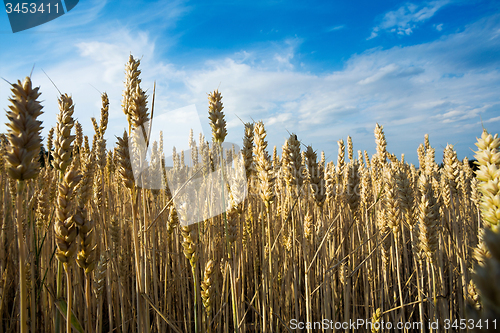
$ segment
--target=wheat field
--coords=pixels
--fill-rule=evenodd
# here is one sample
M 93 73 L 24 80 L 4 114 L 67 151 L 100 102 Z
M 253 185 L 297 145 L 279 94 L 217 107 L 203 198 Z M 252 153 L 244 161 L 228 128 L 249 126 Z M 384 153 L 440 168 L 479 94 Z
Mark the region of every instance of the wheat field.
M 138 133 L 147 134 L 153 99 L 141 87 L 139 61 L 131 57 L 126 65 L 122 109 L 130 127 L 114 142 L 106 142 L 109 100 L 103 93 L 100 120 L 92 119 L 95 135 L 91 138 L 84 136 L 82 126 L 73 118 L 76 106 L 68 93 L 59 96 L 59 111 L 54 128 L 36 119 L 43 112 L 39 90 L 30 78 L 14 83 L 7 113 L 9 131 L 0 137 L 0 333 L 9 332 L 303 332 L 495 332 L 500 312 L 500 231 L 497 224 L 500 218 L 500 140 L 485 131 L 478 137 L 475 172 L 467 159 L 459 161 L 452 145 L 445 147 L 442 164 L 426 134 L 418 150 L 419 166 L 412 165 L 387 151 L 383 127 L 376 123 L 374 133 L 377 150 L 372 157 L 365 151 L 353 152 L 351 137 L 338 141 L 338 160 L 325 162 L 325 155 L 300 142 L 300 133 L 292 134 L 282 147 L 268 147 L 264 122 L 245 123 L 241 152 L 222 146 L 227 134 L 221 92 L 209 93 L 207 118 L 212 128 L 212 138 L 185 133 L 191 150 L 178 152 L 160 141 L 150 143 L 151 160 L 138 162 L 133 155 Z M 209 174 L 217 174 L 223 180 L 215 192 L 222 193 L 222 214 L 211 214 L 210 204 L 191 206 L 176 205 L 183 200 L 182 187 Z M 154 188 L 134 177 L 135 163 L 145 163 L 159 174 L 162 188 Z M 182 223 L 195 213 L 203 217 L 196 223 Z M 50 129 L 46 142 L 41 139 L 42 124 Z M 165 165 L 164 156 L 173 155 L 173 166 Z M 174 188 L 167 179 L 182 185 Z

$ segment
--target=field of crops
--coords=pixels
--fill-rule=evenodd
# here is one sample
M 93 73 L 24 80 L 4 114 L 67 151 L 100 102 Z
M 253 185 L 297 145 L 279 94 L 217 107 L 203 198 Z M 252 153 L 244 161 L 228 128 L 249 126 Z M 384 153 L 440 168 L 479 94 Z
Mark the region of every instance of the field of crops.
M 241 151 L 225 148 L 226 127 L 222 96 L 217 90 L 209 94 L 207 119 L 212 127 L 212 138 L 185 134 L 191 150 L 172 152 L 167 140 L 148 143 L 152 98 L 141 88 L 139 61 L 131 56 L 126 66 L 122 108 L 130 128 L 114 142 L 105 142 L 109 104 L 107 94 L 103 94 L 100 120 L 93 119 L 95 136 L 88 138 L 74 118 L 75 106 L 70 95 L 62 94 L 59 99 L 59 115 L 45 143 L 41 140 L 41 128 L 53 126 L 36 120 L 43 111 L 39 90 L 30 78 L 13 84 L 8 113 L 8 131 L 0 139 L 0 332 L 238 332 L 343 331 L 376 332 L 496 332 L 500 313 L 500 231 L 497 226 L 500 218 L 500 140 L 484 131 L 476 144 L 477 171 L 473 171 L 468 160 L 459 161 L 452 145 L 448 145 L 441 160 L 427 135 L 418 149 L 419 166 L 412 165 L 387 151 L 383 127 L 374 123 L 377 151 L 372 157 L 365 151 L 353 152 L 351 137 L 338 141 L 338 160 L 325 162 L 325 155 L 300 142 L 300 133 L 291 134 L 282 147 L 268 147 L 264 122 L 246 123 Z M 149 158 L 138 154 L 141 138 L 149 150 Z M 342 324 L 361 320 L 365 322 L 355 330 Z M 173 154 L 173 167 L 166 165 L 163 158 Z M 137 177 L 137 168 L 148 171 Z

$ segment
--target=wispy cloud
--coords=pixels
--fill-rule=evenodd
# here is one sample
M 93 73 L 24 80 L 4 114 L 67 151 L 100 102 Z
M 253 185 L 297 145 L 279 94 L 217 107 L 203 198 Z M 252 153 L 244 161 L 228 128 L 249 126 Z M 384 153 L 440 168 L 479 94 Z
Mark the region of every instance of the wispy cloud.
M 331 27 L 326 30 L 327 32 L 331 32 L 341 30 L 346 28 L 346 27 L 343 23 L 342 25 L 338 25 L 334 26 Z
M 438 1 L 425 2 L 421 4 L 408 3 L 395 10 L 385 13 L 380 23 L 372 29 L 371 35 L 367 38 L 370 39 L 377 37 L 381 31 L 398 34 L 399 35 L 410 35 L 419 25 L 428 20 L 439 10 L 446 5 L 450 3 L 450 0 L 436 0 Z M 442 26 L 435 28 L 441 30 Z
M 496 122 L 500 121 L 500 116 L 496 117 L 494 117 L 484 121 L 484 123 L 489 123 Z

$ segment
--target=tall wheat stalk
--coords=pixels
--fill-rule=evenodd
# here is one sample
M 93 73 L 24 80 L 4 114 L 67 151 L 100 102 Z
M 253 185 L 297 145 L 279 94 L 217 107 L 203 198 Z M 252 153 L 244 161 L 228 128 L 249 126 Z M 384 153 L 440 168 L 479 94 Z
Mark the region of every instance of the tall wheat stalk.
M 39 172 L 38 160 L 36 158 L 41 147 L 41 139 L 40 135 L 42 122 L 37 120 L 37 117 L 43 113 L 41 103 L 37 100 L 40 95 L 39 88 L 33 88 L 30 77 L 26 77 L 23 82 L 19 81 L 15 84 L 12 84 L 12 96 L 9 100 L 11 104 L 7 113 L 9 119 L 8 128 L 8 139 L 9 143 L 5 155 L 7 172 L 11 179 L 17 181 L 17 194 L 16 209 L 17 233 L 19 254 L 20 308 L 20 332 L 27 332 L 27 303 L 28 299 L 26 281 L 26 245 L 24 239 L 24 226 L 23 201 L 25 185 L 25 181 L 36 177 Z M 34 326 L 35 320 L 35 314 L 31 313 L 32 329 Z M 27 232 L 31 229 L 27 224 Z M 25 236 L 29 239 L 28 235 Z

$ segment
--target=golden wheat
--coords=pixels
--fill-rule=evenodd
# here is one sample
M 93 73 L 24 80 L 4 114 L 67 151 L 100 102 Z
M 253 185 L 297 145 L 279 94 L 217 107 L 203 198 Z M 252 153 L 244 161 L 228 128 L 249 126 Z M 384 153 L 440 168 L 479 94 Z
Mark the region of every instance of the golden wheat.
M 351 136 L 339 141 L 337 161 L 327 161 L 323 151 L 320 158 L 312 146 L 303 146 L 295 134 L 291 134 L 279 150 L 276 146 L 270 155 L 264 122 L 244 124 L 242 152 L 222 146 L 228 133 L 220 91 L 210 92 L 207 106 L 213 142 L 209 144 L 201 133 L 197 143 L 193 131 L 186 134 L 191 152 L 173 150 L 173 169 L 166 165 L 163 138 L 150 144 L 151 160 L 141 162 L 132 155 L 141 137 L 149 139 L 149 98 L 141 87 L 139 61 L 130 56 L 126 69 L 122 108 L 130 126 L 111 148 L 104 138 L 108 125 L 110 101 L 103 93 L 100 120 L 92 119 L 95 133 L 91 147 L 80 123 L 73 120 L 75 109 L 70 95 L 59 96 L 60 113 L 47 138 L 47 154 L 39 160 L 41 122 L 35 119 L 41 112 L 38 88 L 32 88 L 30 79 L 14 84 L 8 115 L 10 122 L 8 137 L 0 136 L 0 318 L 0 332 L 17 331 L 60 332 L 64 322 L 72 330 L 91 332 L 289 332 L 292 321 L 309 322 L 308 331 L 324 319 L 339 323 L 364 319 L 376 323 L 422 323 L 400 332 L 428 332 L 428 321 L 461 319 L 490 320 L 489 332 L 499 313 L 498 269 L 499 265 L 499 138 L 484 131 L 477 143 L 478 170 L 475 175 L 467 159 L 459 160 L 453 145 L 445 146 L 441 168 L 427 134 L 417 150 L 418 167 L 391 153 L 382 125 L 375 124 L 376 153 L 370 157 L 365 149 L 354 154 Z M 203 182 L 190 199 L 200 199 L 212 171 L 223 178 L 216 188 L 227 212 L 212 217 L 212 201 L 203 201 L 196 208 L 178 204 L 188 199 L 177 187 L 194 179 Z M 152 188 L 150 176 L 136 183 L 133 163 L 142 163 L 161 176 L 162 189 Z M 205 216 L 204 221 L 185 225 L 192 212 Z M 398 331 L 370 326 L 359 331 Z M 168 181 L 173 179 L 180 185 L 175 188 Z M 17 187 L 17 179 L 26 186 Z

